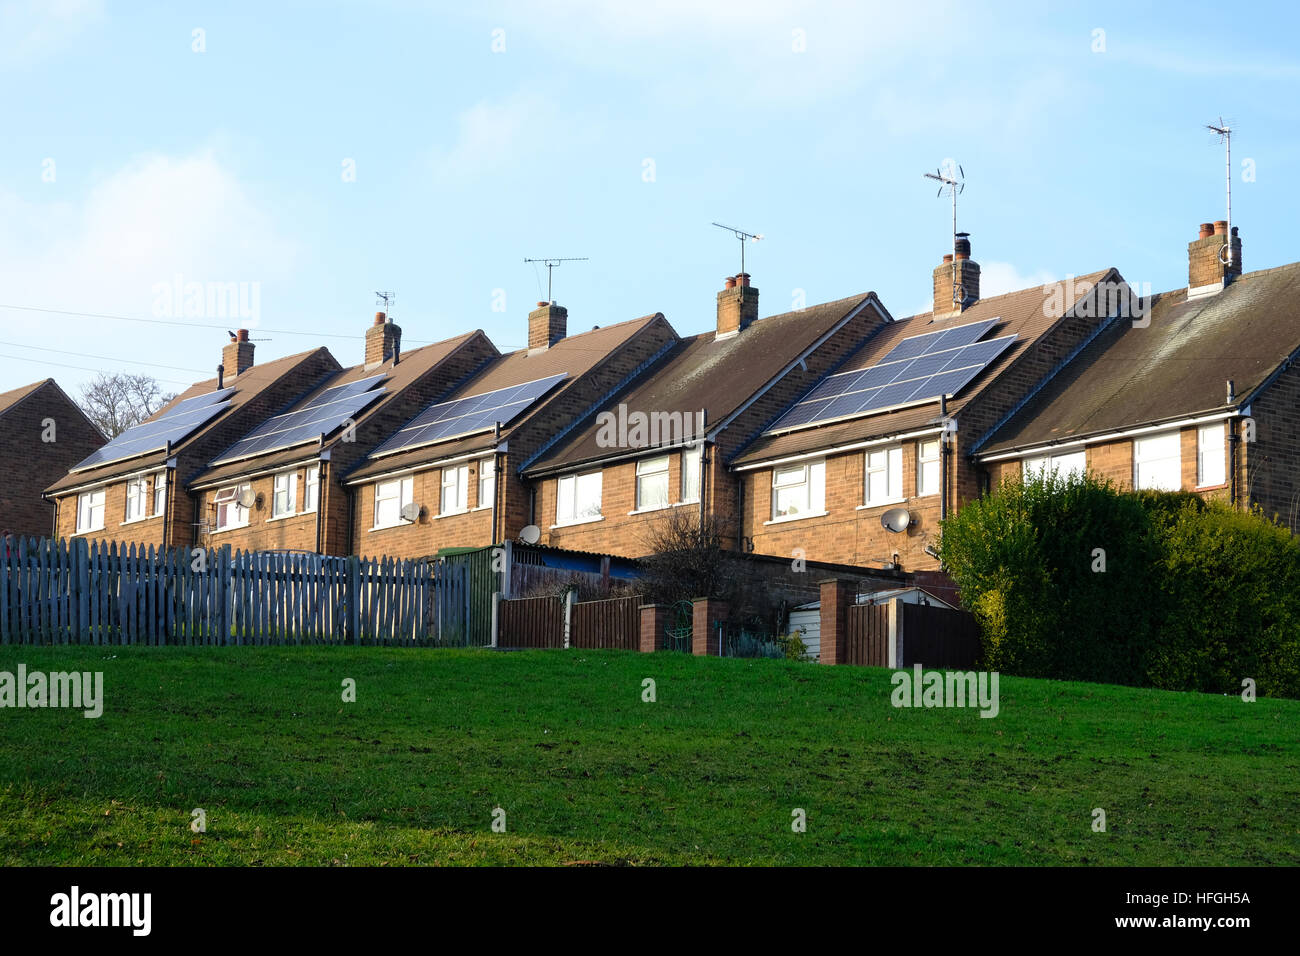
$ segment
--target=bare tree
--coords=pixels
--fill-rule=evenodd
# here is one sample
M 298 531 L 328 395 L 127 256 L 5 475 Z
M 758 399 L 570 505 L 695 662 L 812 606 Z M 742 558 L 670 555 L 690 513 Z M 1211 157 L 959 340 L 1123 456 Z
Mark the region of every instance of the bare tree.
M 156 379 L 146 375 L 138 375 L 122 372 L 111 374 L 100 372 L 89 382 L 82 386 L 79 405 L 88 418 L 111 439 L 133 426 L 145 420 L 175 398 L 175 393 L 165 393 Z

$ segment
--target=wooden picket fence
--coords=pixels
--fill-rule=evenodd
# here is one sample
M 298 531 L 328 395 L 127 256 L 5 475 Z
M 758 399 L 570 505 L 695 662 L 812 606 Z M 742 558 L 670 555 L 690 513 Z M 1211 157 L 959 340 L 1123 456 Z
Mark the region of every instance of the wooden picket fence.
M 568 646 L 572 648 L 639 650 L 641 598 L 633 596 L 567 604 L 564 597 L 555 596 L 500 600 L 498 610 L 498 646 L 504 648 L 561 648 L 565 646 L 566 612 L 568 616 Z
M 222 549 L 166 550 L 83 540 L 11 539 L 0 543 L 0 644 L 136 644 L 159 645 L 294 644 L 373 644 L 463 646 L 469 642 L 470 595 L 467 568 L 433 560 L 361 559 L 292 552 L 245 552 Z

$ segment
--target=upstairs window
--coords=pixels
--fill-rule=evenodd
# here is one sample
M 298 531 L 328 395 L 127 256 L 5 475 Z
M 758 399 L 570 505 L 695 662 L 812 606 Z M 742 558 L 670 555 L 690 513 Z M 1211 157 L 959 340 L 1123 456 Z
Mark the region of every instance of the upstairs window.
M 1031 478 L 1039 475 L 1055 473 L 1059 478 L 1066 479 L 1083 476 L 1086 472 L 1086 452 L 1079 451 L 1071 453 L 1036 456 L 1022 460 L 1022 474 L 1024 478 Z
M 94 490 L 78 495 L 77 522 L 76 529 L 78 533 L 103 530 L 104 526 L 105 504 L 105 489 Z
M 147 516 L 146 510 L 148 502 L 148 480 L 142 477 L 126 482 L 126 498 L 124 512 L 124 523 L 141 520 Z
M 699 502 L 701 489 L 701 472 L 702 450 L 699 446 L 681 452 L 681 502 Z
M 272 503 L 272 517 L 276 518 L 289 516 L 295 514 L 296 496 L 296 485 L 297 477 L 296 472 L 284 472 L 274 476 L 274 485 Z
M 221 530 L 246 526 L 249 522 L 250 511 L 240 503 L 240 497 L 251 490 L 248 482 L 219 489 L 214 499 L 216 530 Z
M 1197 487 L 1206 487 L 1226 484 L 1226 471 L 1225 427 L 1223 422 L 1198 427 L 1197 476 Z
M 1181 461 L 1180 434 L 1175 432 L 1134 439 L 1134 486 L 1138 489 L 1181 490 Z
M 593 472 L 588 474 L 563 476 L 557 483 L 557 524 L 574 523 L 601 517 L 602 472 Z
M 153 495 L 153 512 L 154 516 L 162 516 L 166 510 L 167 472 L 163 471 L 157 473 L 154 478 Z
M 868 450 L 865 455 L 865 506 L 874 506 L 897 502 L 903 500 L 902 489 L 902 446 L 892 446 L 890 447 Z
M 496 464 L 495 458 L 485 458 L 480 461 L 479 466 L 478 489 L 478 507 L 485 508 L 493 505 L 495 498 Z
M 825 465 L 824 460 L 808 463 L 776 467 L 773 472 L 772 519 L 801 517 L 824 512 L 824 483 Z
M 401 516 L 402 507 L 413 502 L 413 478 L 408 477 L 379 482 L 375 486 L 374 528 L 385 528 L 407 523 Z
M 444 515 L 461 513 L 468 510 L 468 478 L 469 468 L 468 464 L 450 466 L 442 468 L 442 489 L 440 507 L 440 513 Z
M 319 502 L 320 466 L 309 466 L 305 471 L 304 492 L 304 501 L 303 508 L 304 512 L 313 512 L 317 510 Z
M 924 496 L 937 494 L 940 490 L 940 442 L 938 438 L 929 440 L 923 440 L 917 443 L 918 454 L 917 473 L 917 496 Z
M 669 457 L 665 456 L 639 460 L 636 464 L 636 496 L 635 507 L 637 511 L 664 508 L 669 504 Z

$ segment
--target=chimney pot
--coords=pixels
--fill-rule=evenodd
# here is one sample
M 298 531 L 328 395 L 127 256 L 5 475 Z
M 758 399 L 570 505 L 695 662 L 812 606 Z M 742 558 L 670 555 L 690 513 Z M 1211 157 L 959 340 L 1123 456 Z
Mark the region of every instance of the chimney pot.
M 750 287 L 750 274 L 742 272 L 736 275 L 736 283 L 738 287 Z
M 1227 220 L 1221 220 L 1219 221 L 1215 221 L 1214 226 L 1214 235 L 1227 235 L 1228 225 Z
M 238 341 L 243 342 L 249 342 L 249 329 L 239 329 L 237 331 Z
M 724 282 L 724 288 L 731 289 L 736 287 L 737 281 L 735 276 L 728 276 Z
M 400 347 L 401 327 L 391 321 L 384 311 L 376 312 L 372 326 L 366 330 L 364 338 L 364 364 L 367 369 L 376 367 L 391 359 L 396 365 Z
M 951 264 L 953 261 L 953 253 L 943 254 L 942 261 L 945 264 Z
M 1199 238 L 1206 238 L 1214 234 L 1214 227 L 1213 223 L 1201 223 L 1199 227 Z

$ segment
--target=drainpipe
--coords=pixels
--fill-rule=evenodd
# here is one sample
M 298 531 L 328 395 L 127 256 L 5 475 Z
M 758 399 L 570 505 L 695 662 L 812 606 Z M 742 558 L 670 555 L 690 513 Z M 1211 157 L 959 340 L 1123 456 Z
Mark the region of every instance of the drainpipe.
M 741 552 L 745 552 L 744 541 L 743 506 L 744 502 L 743 493 L 743 488 L 745 479 L 743 473 L 737 473 L 737 482 L 736 505 L 738 518 L 737 523 L 737 550 Z
M 170 440 L 166 445 L 165 475 L 166 485 L 165 493 L 163 497 L 163 549 L 167 548 L 171 538 L 170 531 L 171 497 L 174 493 L 176 466 L 176 460 L 170 455 L 171 445 Z
M 940 435 L 940 521 L 945 520 L 947 516 L 948 490 L 947 482 L 948 474 L 948 468 L 947 463 L 950 452 L 946 438 L 948 433 L 945 429 Z M 939 403 L 941 427 L 946 426 L 947 410 L 945 396 L 940 396 Z
M 1228 418 L 1229 454 L 1230 477 L 1229 481 L 1230 497 L 1230 505 L 1236 509 L 1237 501 L 1238 444 L 1241 439 L 1237 433 L 1237 418 Z M 1233 379 L 1227 379 L 1226 384 L 1226 403 L 1230 406 L 1235 403 L 1235 387 Z M 1229 248 L 1231 251 L 1231 235 L 1229 235 Z
M 700 476 L 699 526 L 702 533 L 705 527 L 707 478 L 708 472 L 708 465 L 711 461 L 710 444 L 707 440 L 706 415 L 706 410 L 701 409 L 697 418 L 701 449 Z
M 498 536 L 498 504 L 504 489 L 501 471 L 501 456 L 499 451 L 494 451 L 493 457 L 494 469 L 494 485 L 492 509 L 492 537 L 491 544 L 495 546 L 504 535 Z
M 326 506 L 327 477 L 329 472 L 330 452 L 322 449 L 318 461 L 318 481 L 315 526 L 315 549 L 318 554 L 324 554 L 322 536 L 322 514 Z
M 59 499 L 56 496 L 53 500 L 54 509 L 53 512 L 53 520 L 51 534 L 51 540 L 57 540 L 58 536 Z M 49 500 L 48 496 L 43 491 L 42 498 Z

